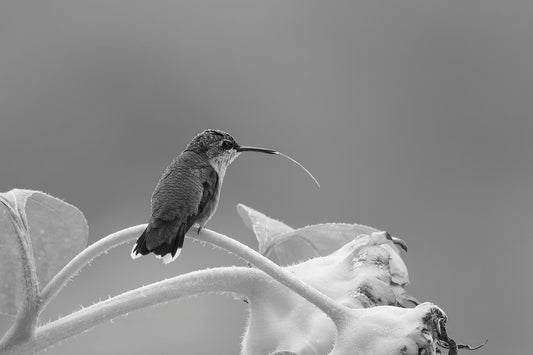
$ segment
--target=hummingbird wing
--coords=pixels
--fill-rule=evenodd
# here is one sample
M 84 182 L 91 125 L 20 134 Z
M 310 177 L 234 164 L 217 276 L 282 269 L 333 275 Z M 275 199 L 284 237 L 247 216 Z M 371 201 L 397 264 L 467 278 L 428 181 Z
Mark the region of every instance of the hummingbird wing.
M 141 254 L 152 252 L 157 255 L 163 256 L 169 253 L 174 257 L 178 249 L 182 247 L 186 233 L 198 219 L 203 219 L 206 212 L 211 209 L 216 197 L 218 186 L 218 175 L 206 159 L 191 151 L 185 151 L 169 165 L 156 187 L 152 196 L 152 215 L 145 233 L 144 243 L 145 247 L 139 249 Z

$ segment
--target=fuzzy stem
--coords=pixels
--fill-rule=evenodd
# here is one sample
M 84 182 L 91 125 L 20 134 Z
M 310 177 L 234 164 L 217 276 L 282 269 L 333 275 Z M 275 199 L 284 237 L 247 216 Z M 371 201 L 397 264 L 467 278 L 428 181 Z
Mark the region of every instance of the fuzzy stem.
M 146 227 L 146 223 L 121 230 L 99 240 L 85 249 L 76 256 L 66 265 L 60 270 L 41 292 L 41 310 L 45 308 L 52 299 L 56 296 L 69 280 L 75 276 L 84 266 L 88 264 L 94 259 L 100 255 L 113 248 L 134 239 L 138 237 Z
M 288 273 L 279 266 L 273 262 L 247 246 L 233 239 L 210 230 L 204 229 L 198 234 L 196 229 L 192 229 L 187 236 L 216 245 L 234 254 L 255 266 L 308 301 L 316 306 L 332 319 L 336 325 L 340 325 L 344 321 L 349 309 L 345 306 L 341 305 L 322 293 Z
M 13 227 L 16 232 L 22 271 L 22 292 L 23 298 L 14 324 L 4 335 L 0 340 L 0 351 L 13 344 L 24 340 L 28 338 L 33 334 L 37 321 L 40 307 L 39 288 L 37 274 L 34 259 L 33 251 L 29 234 L 27 222 L 23 213 L 21 215 L 16 203 L 16 197 L 12 197 L 16 207 L 14 209 L 6 198 L 1 197 L 0 201 L 8 210 L 10 214 Z
M 92 328 L 97 325 L 139 309 L 167 302 L 172 300 L 204 293 L 221 292 L 238 294 L 250 297 L 255 282 L 264 283 L 272 280 L 262 272 L 258 270 L 245 267 L 221 267 L 193 272 L 158 282 L 132 290 L 106 300 L 102 301 L 38 328 L 32 337 L 27 341 L 15 345 L 5 351 L 1 355 L 16 355 L 36 352 L 45 349 L 51 345 Z
M 213 244 L 229 251 L 252 264 L 315 305 L 330 317 L 336 323 L 342 321 L 347 308 L 340 305 L 327 296 L 284 271 L 282 268 L 245 245 L 219 233 L 204 229 L 198 234 L 197 229 L 193 228 L 187 233 L 188 237 Z M 43 290 L 41 296 L 43 309 L 50 300 L 60 291 L 62 287 L 86 265 L 95 258 L 108 250 L 138 237 L 146 227 L 145 223 L 116 232 L 96 242 L 84 250 L 68 263 L 49 283 Z
M 154 284 L 131 291 L 94 305 L 82 311 L 77 312 L 37 329 L 34 336 L 27 341 L 20 342 L 6 349 L 6 354 L 19 354 L 30 351 L 37 351 L 68 337 L 79 333 L 105 321 L 139 308 L 168 301 L 171 296 L 182 297 L 193 293 L 181 294 L 179 284 L 185 280 L 192 282 L 189 286 L 193 287 L 195 279 L 189 274 Z M 316 306 L 326 314 L 338 325 L 344 321 L 347 313 L 347 308 L 337 303 L 327 296 L 296 278 L 268 259 L 241 243 L 219 233 L 204 229 L 198 234 L 196 227 L 189 232 L 187 236 L 195 239 L 213 244 L 226 250 L 251 263 L 274 279 L 286 286 Z M 41 294 L 43 308 L 60 291 L 69 280 L 73 277 L 87 264 L 96 257 L 117 246 L 134 239 L 147 227 L 143 224 L 121 230 L 100 240 L 84 250 L 69 262 L 49 283 Z M 203 291 L 193 288 L 194 292 L 208 292 L 214 289 L 208 288 Z M 175 285 L 175 280 L 182 280 Z M 145 300 L 148 294 L 150 299 Z M 208 270 L 198 272 L 210 272 Z M 181 279 L 188 276 L 189 279 Z

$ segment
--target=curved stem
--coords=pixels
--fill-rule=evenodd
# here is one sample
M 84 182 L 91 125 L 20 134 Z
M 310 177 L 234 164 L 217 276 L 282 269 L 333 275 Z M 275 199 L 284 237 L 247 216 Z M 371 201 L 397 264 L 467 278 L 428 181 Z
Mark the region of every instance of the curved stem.
M 198 235 L 196 228 L 187 234 L 190 237 L 213 244 L 233 253 L 239 257 L 252 264 L 270 276 L 277 281 L 284 285 L 316 306 L 332 319 L 338 325 L 344 321 L 348 312 L 348 308 L 339 304 L 324 294 L 288 273 L 279 266 L 273 262 L 247 246 L 224 235 L 203 228 Z
M 193 228 L 187 233 L 188 237 L 213 244 L 229 251 L 252 264 L 315 305 L 325 313 L 336 323 L 342 321 L 346 312 L 346 307 L 340 305 L 330 298 L 286 272 L 279 266 L 250 248 L 235 240 L 223 235 L 204 228 L 198 235 L 197 229 Z M 43 309 L 62 287 L 86 265 L 95 258 L 108 250 L 138 237 L 146 227 L 146 224 L 141 224 L 114 233 L 94 243 L 79 254 L 66 265 L 49 283 L 43 290 L 41 296 Z
M 234 293 L 250 297 L 255 282 L 267 282 L 271 279 L 259 270 L 244 267 L 223 267 L 192 272 L 132 290 L 93 305 L 38 328 L 32 337 L 27 341 L 15 345 L 6 350 L 2 355 L 8 355 L 32 353 L 42 350 L 51 345 L 92 328 L 97 325 L 113 319 L 117 317 L 126 315 L 132 311 L 177 299 L 204 293 L 220 292 L 229 293 Z
M 41 292 L 41 310 L 43 310 L 48 304 L 59 292 L 71 278 L 73 278 L 81 269 L 95 258 L 109 250 L 115 247 L 134 239 L 138 237 L 146 227 L 146 223 L 121 230 L 99 240 L 85 249 L 76 256 L 66 265 L 60 270 Z

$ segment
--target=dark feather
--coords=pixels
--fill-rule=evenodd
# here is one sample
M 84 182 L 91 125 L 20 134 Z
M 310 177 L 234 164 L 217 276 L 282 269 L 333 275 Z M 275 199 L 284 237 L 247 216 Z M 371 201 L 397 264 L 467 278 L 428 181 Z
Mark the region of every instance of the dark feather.
M 149 254 L 151 252 L 162 257 L 169 253 L 174 257 L 179 249 L 183 247 L 185 235 L 190 228 L 197 222 L 202 226 L 207 222 L 214 212 L 219 190 L 218 174 L 204 158 L 193 152 L 186 151 L 173 161 L 166 170 L 153 193 L 152 200 L 152 214 L 149 225 L 139 238 L 132 252 L 132 256 Z

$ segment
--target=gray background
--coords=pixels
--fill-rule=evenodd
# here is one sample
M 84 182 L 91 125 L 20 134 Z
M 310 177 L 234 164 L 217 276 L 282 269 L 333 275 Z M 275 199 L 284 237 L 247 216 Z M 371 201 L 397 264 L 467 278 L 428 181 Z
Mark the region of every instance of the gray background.
M 376 1 L 102 1 L 35 1 L 5 0 L 0 3 L 0 192 L 16 187 L 40 189 L 71 202 L 84 211 L 90 225 L 90 243 L 121 228 L 148 221 L 150 194 L 165 165 L 201 130 L 212 127 L 229 131 L 243 144 L 273 147 L 298 158 L 321 180 L 321 189 L 286 160 L 255 154 L 243 155 L 228 170 L 218 212 L 208 226 L 254 247 L 256 243 L 234 211 L 240 201 L 295 226 L 332 221 L 359 222 L 387 230 L 406 239 L 411 250 L 405 257 L 412 278 L 411 295 L 439 304 L 449 315 L 449 334 L 463 342 L 478 343 L 489 337 L 489 343 L 479 354 L 528 354 L 533 325 L 531 267 L 533 212 L 532 166 L 533 104 L 533 5 L 532 1 Z M 140 311 L 58 345 L 47 354 L 130 353 L 237 354 L 246 316 L 244 305 L 225 297 L 205 296 Z M 186 241 L 185 253 L 169 267 L 150 257 L 132 262 L 126 245 L 97 260 L 67 287 L 44 315 L 49 320 L 97 300 L 161 279 L 204 267 L 239 263 L 233 257 Z M 2 317 L 0 330 L 5 330 L 10 320 Z

